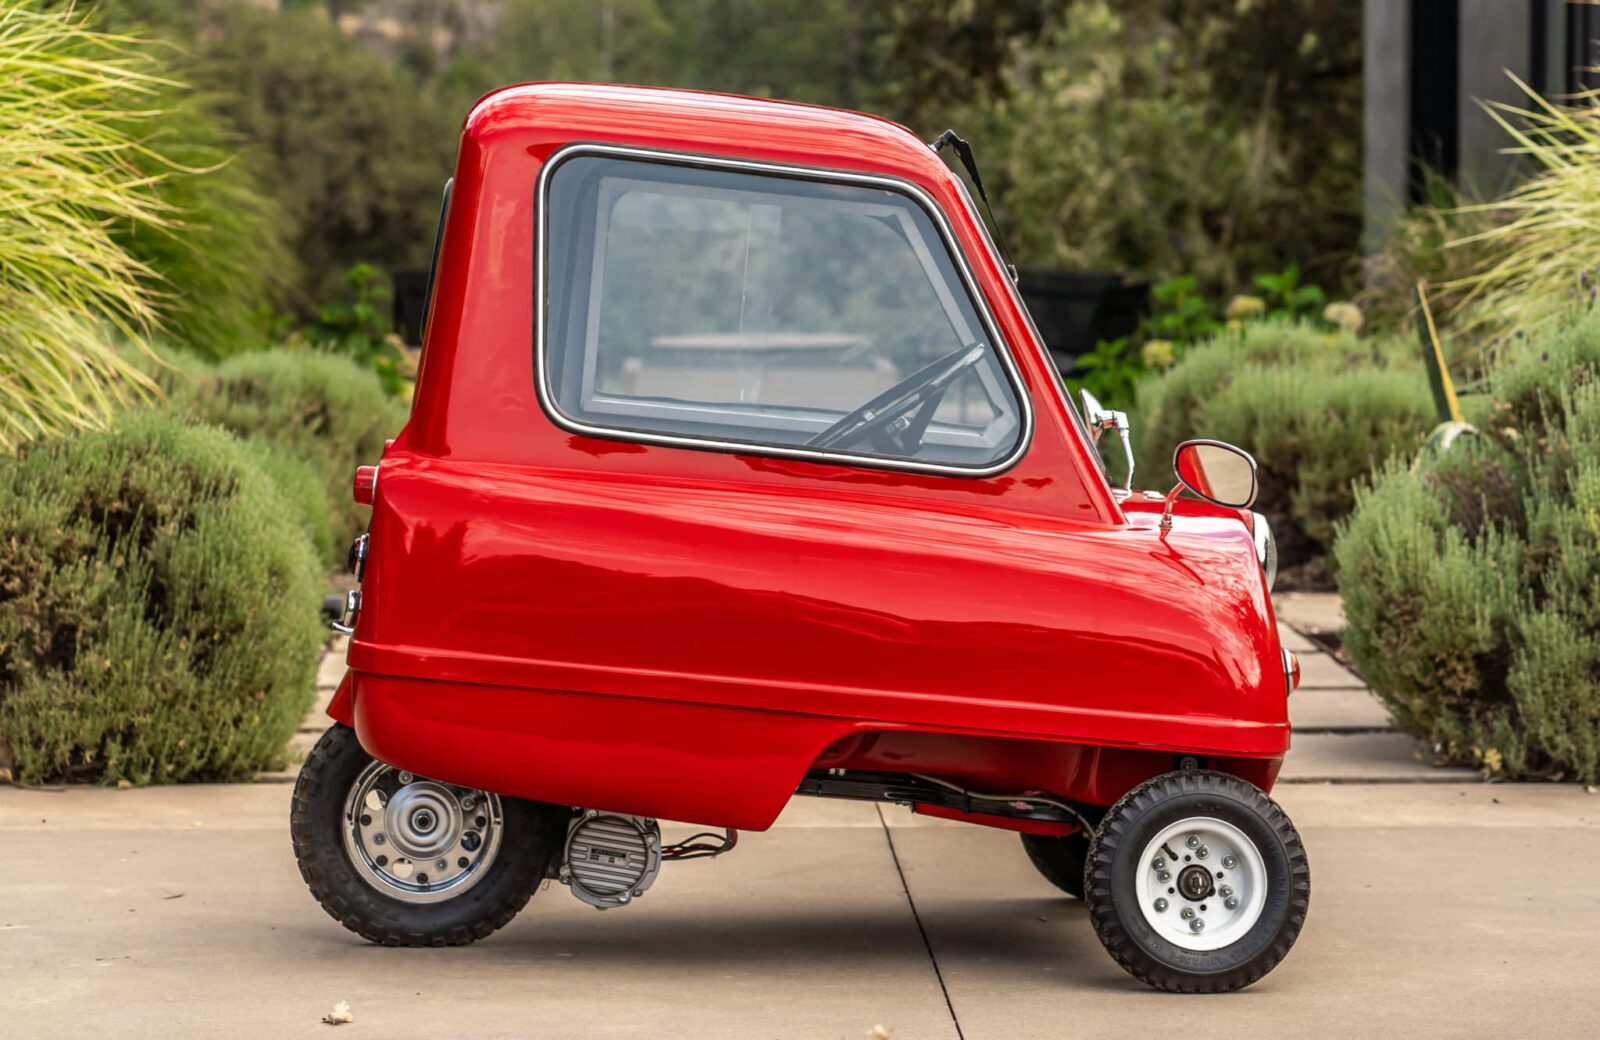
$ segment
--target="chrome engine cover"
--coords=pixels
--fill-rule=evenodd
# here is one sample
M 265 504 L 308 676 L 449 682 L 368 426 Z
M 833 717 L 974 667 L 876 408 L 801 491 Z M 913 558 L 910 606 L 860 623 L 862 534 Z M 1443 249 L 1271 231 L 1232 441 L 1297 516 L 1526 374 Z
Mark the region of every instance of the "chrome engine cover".
M 657 820 L 650 818 L 584 809 L 570 824 L 562 861 L 556 877 L 581 900 L 602 910 L 624 905 L 644 893 L 656 879 L 661 863 L 661 838 Z

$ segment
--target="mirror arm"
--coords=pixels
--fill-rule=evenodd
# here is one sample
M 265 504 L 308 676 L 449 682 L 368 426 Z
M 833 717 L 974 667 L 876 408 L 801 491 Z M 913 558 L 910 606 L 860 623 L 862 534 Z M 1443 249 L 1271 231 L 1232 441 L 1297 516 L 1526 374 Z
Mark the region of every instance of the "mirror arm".
M 1118 434 L 1123 446 L 1126 462 L 1126 479 L 1123 489 L 1124 493 L 1131 493 L 1135 464 L 1131 443 L 1129 419 L 1126 412 L 1104 408 L 1090 390 L 1082 389 L 1080 393 L 1092 442 L 1097 445 L 1103 430 L 1114 429 Z
M 1135 461 L 1131 443 L 1128 418 L 1125 412 L 1117 411 L 1111 413 L 1124 450 L 1126 462 L 1126 475 L 1124 487 L 1125 492 L 1131 493 L 1135 468 Z
M 1170 531 L 1173 523 L 1173 512 L 1176 501 L 1186 486 L 1180 482 L 1171 489 L 1165 497 L 1163 514 L 1159 529 L 1163 532 Z

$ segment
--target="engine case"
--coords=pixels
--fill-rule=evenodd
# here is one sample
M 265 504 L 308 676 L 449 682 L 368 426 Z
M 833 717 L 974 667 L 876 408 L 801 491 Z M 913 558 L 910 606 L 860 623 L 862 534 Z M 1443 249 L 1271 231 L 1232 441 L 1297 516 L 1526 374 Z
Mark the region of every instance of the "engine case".
M 661 862 L 661 838 L 658 822 L 654 818 L 583 810 L 570 825 L 557 878 L 581 900 L 602 910 L 625 905 L 648 889 L 657 877 Z

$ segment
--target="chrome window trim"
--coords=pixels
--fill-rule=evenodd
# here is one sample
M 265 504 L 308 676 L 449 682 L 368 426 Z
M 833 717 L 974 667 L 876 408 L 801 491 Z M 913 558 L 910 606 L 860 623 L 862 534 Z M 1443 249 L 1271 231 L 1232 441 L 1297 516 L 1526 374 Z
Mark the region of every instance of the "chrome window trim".
M 915 184 L 894 177 L 757 161 L 722 158 L 638 147 L 577 142 L 560 147 L 545 160 L 536 182 L 534 379 L 541 408 L 558 427 L 584 436 L 746 455 L 784 457 L 877 469 L 977 478 L 993 476 L 1014 466 L 1031 444 L 1034 420 L 1032 404 L 1011 351 L 944 214 L 931 197 Z M 549 184 L 554 173 L 568 158 L 594 155 L 888 190 L 905 196 L 922 209 L 934 225 L 997 356 L 1020 410 L 1020 428 L 1014 449 L 1003 458 L 980 468 L 739 440 L 725 440 L 596 425 L 563 413 L 550 386 L 547 359 L 547 223 Z

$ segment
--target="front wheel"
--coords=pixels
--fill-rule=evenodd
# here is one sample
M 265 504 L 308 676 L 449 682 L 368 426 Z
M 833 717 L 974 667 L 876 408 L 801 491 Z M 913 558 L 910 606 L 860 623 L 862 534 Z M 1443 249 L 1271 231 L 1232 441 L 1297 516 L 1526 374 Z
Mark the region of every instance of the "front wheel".
M 316 900 L 342 925 L 374 943 L 392 946 L 464 946 L 505 926 L 525 906 L 560 847 L 569 810 L 448 784 L 392 768 L 365 753 L 351 728 L 336 724 L 323 735 L 304 763 L 296 783 L 291 813 L 291 834 L 299 869 Z
M 1089 846 L 1085 896 L 1094 929 L 1109 953 L 1128 972 L 1157 989 L 1190 993 L 1231 991 L 1250 985 L 1275 967 L 1293 946 L 1307 914 L 1310 887 L 1308 860 L 1296 830 L 1278 805 L 1253 785 L 1227 774 L 1205 771 L 1168 773 L 1129 791 L 1106 815 Z

